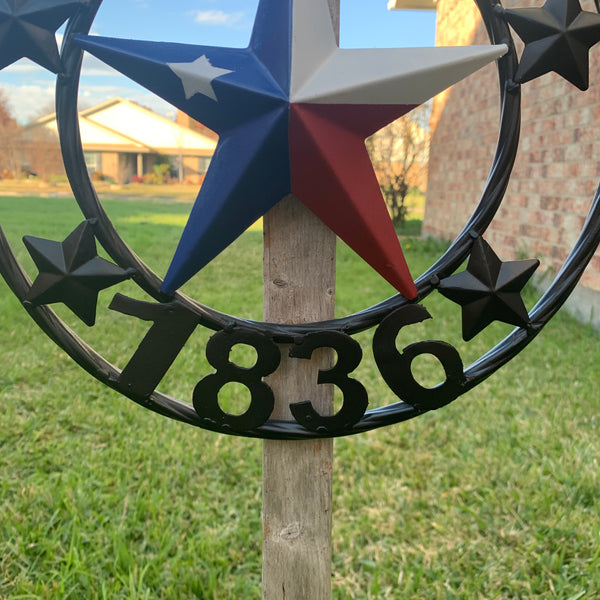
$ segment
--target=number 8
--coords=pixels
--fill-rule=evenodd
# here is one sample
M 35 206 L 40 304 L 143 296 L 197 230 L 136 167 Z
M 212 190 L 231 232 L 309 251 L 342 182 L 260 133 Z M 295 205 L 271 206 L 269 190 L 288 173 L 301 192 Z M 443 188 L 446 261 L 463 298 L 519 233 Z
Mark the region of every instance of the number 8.
M 231 332 L 223 330 L 211 337 L 207 345 L 206 354 L 208 361 L 218 371 L 203 378 L 196 386 L 193 393 L 193 404 L 198 415 L 204 420 L 215 424 L 223 428 L 238 431 L 247 431 L 263 425 L 269 418 L 274 408 L 274 399 L 272 389 L 261 379 L 277 370 L 281 356 L 277 346 L 269 337 L 256 332 L 239 330 Z M 251 393 L 251 402 L 247 410 L 242 415 L 232 415 L 223 411 L 219 405 L 218 395 L 223 386 L 232 382 L 242 383 Z M 238 344 L 248 345 L 256 349 L 257 359 L 256 364 L 249 368 L 241 367 L 230 362 L 229 357 L 232 348 Z

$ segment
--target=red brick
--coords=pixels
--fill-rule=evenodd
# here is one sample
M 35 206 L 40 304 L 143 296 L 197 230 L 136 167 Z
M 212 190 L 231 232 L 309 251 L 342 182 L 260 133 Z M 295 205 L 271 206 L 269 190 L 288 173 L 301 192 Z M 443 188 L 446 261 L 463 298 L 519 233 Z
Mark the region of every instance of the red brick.
M 594 74 L 600 72 L 600 46 L 590 52 L 591 87 L 584 94 L 555 74 L 548 74 L 522 86 L 523 105 L 520 147 L 505 200 L 486 236 L 501 255 L 510 258 L 522 251 L 540 256 L 546 268 L 559 269 L 578 235 L 596 190 L 600 169 L 600 86 L 600 77 L 594 82 Z M 446 238 L 453 238 L 473 211 L 483 189 L 492 160 L 498 133 L 499 111 L 496 69 L 490 66 L 476 74 L 477 82 L 462 82 L 435 100 L 432 124 L 437 123 L 432 144 L 424 231 Z M 477 18 L 477 12 L 471 0 L 438 0 L 438 36 L 440 45 L 459 45 L 473 43 L 488 43 L 487 35 Z M 595 255 L 583 282 L 600 292 L 600 258 Z M 539 6 L 538 0 L 507 0 L 506 6 Z M 584 0 L 588 10 L 594 10 L 593 0 Z M 516 47 L 523 48 L 519 40 Z

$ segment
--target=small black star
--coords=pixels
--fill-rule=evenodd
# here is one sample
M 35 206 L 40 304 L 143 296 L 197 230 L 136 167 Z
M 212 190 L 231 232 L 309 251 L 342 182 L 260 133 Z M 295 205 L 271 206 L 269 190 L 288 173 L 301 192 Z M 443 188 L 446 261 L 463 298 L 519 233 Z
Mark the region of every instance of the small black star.
M 466 271 L 451 276 L 441 281 L 438 288 L 441 294 L 462 306 L 462 332 L 464 341 L 468 341 L 490 324 L 496 320 L 518 326 L 526 326 L 529 322 L 529 317 L 520 294 L 521 291 L 539 265 L 538 259 L 502 262 L 488 244 L 479 236 L 474 243 Z
M 542 8 L 529 8 L 506 10 L 506 16 L 509 23 L 524 42 L 525 46 L 515 78 L 520 83 L 529 81 L 551 71 L 555 72 L 582 90 L 586 90 L 589 85 L 589 49 L 600 40 L 600 14 L 582 11 L 579 0 L 547 0 Z
M 24 301 L 36 306 L 60 302 L 67 306 L 85 323 L 91 327 L 95 322 L 97 300 L 99 291 L 127 279 L 133 275 L 133 270 L 125 270 L 97 255 L 96 243 L 90 222 L 85 220 L 62 242 L 58 242 L 26 235 L 23 240 L 39 271 L 39 275 L 33 283 Z
M 75 11 L 80 4 L 80 0 L 0 0 L 0 70 L 22 58 L 28 58 L 54 73 L 60 72 L 62 68 L 55 35 L 57 30 Z

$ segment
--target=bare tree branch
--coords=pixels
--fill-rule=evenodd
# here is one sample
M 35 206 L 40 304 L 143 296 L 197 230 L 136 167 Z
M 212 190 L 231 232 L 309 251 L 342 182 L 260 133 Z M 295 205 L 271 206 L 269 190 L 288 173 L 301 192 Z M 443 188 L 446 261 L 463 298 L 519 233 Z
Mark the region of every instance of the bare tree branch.
M 367 140 L 366 145 L 379 181 L 381 190 L 395 225 L 403 223 L 406 217 L 405 199 L 411 187 L 417 187 L 421 189 L 425 186 L 429 153 L 429 143 L 430 139 L 429 124 L 430 107 L 426 104 L 418 107 L 403 117 L 395 121 L 372 136 Z

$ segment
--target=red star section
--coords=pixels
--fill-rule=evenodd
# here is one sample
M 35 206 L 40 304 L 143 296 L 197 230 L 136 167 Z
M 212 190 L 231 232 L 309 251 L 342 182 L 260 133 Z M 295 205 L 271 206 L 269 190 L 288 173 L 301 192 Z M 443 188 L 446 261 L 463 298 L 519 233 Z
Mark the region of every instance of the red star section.
M 411 110 L 414 106 L 388 106 L 292 104 L 290 110 L 290 159 L 292 192 L 329 227 L 392 285 L 407 298 L 414 299 L 417 295 L 416 287 L 405 260 L 394 228 L 385 205 L 381 200 L 380 188 L 365 146 L 365 139 L 382 127 Z

